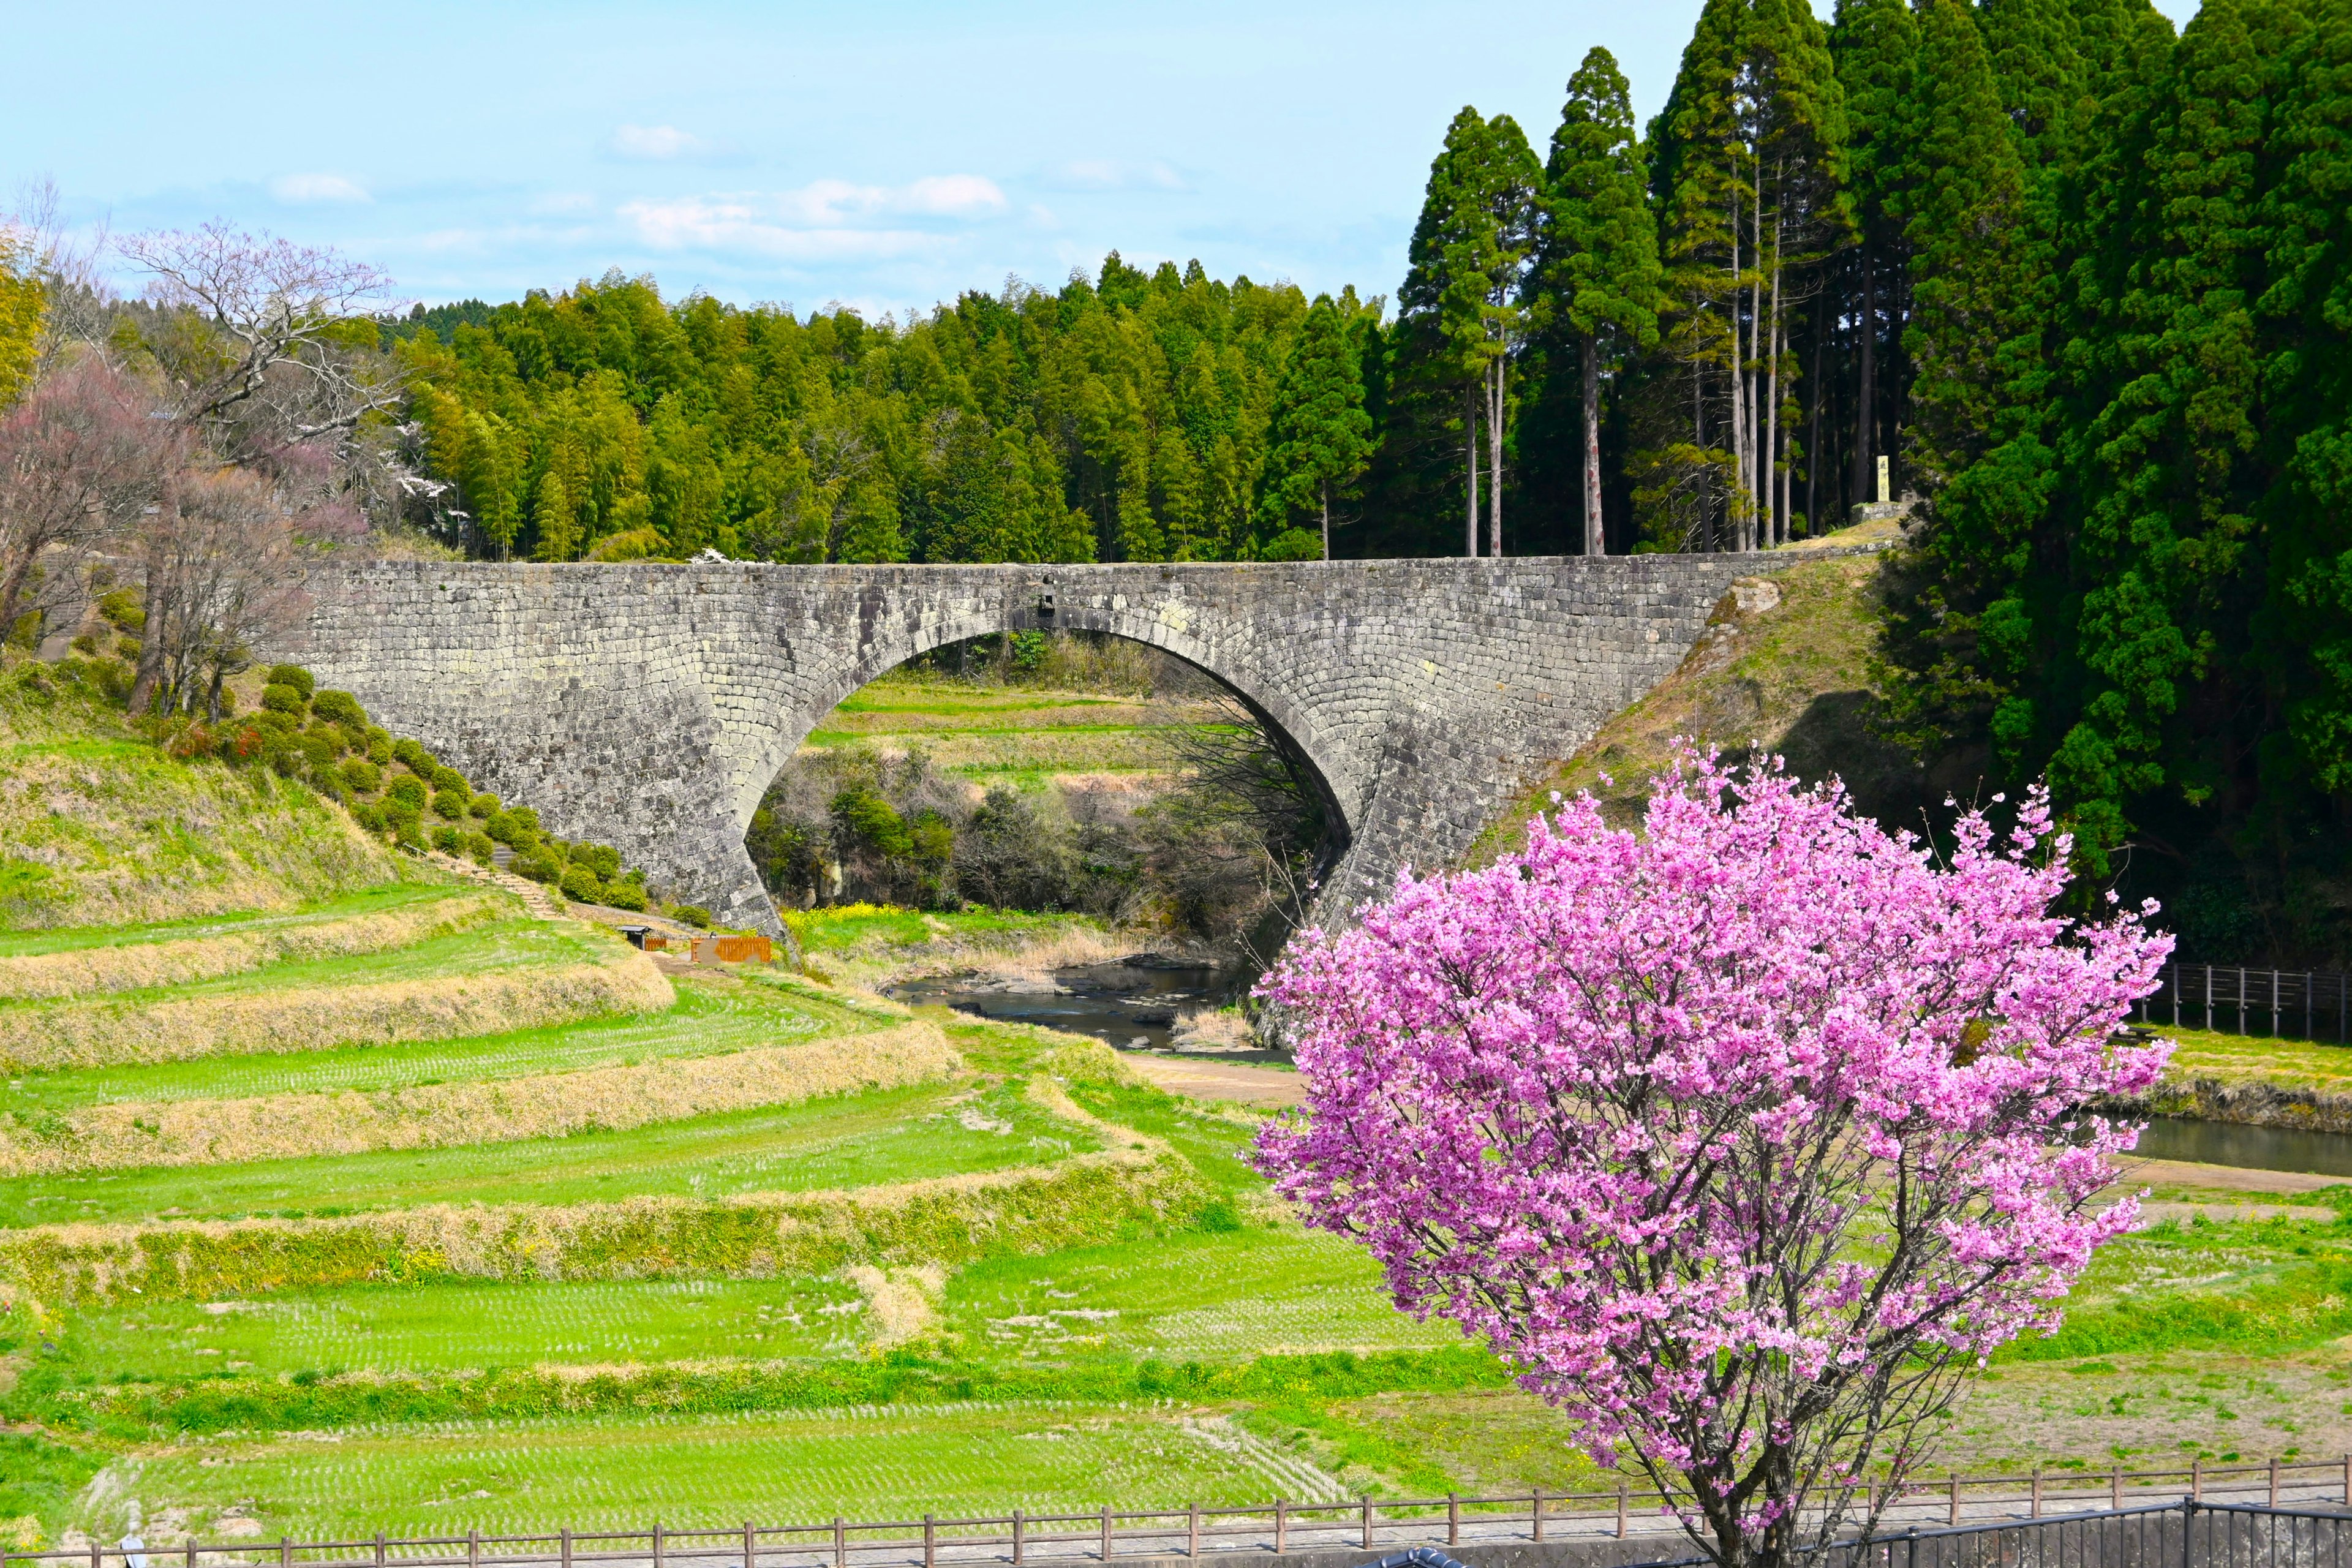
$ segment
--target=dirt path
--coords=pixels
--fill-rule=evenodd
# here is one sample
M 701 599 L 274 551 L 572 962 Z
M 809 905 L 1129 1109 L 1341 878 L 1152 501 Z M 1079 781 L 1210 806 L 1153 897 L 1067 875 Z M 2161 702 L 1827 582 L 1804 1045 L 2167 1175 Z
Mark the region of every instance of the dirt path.
M 1297 1072 L 1235 1063 L 1187 1060 L 1158 1056 L 1122 1053 L 1124 1062 L 1163 1090 L 1203 1100 L 1234 1102 L 1266 1109 L 1278 1109 L 1300 1103 L 1304 1096 L 1304 1082 Z

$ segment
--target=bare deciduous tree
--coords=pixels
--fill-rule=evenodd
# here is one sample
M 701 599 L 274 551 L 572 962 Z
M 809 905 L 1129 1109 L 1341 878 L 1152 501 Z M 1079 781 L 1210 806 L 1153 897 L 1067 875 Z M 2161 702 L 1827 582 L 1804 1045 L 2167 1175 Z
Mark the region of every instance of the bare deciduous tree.
M 200 707 L 217 719 L 223 681 L 250 664 L 252 644 L 297 620 L 304 607 L 301 550 L 293 518 L 263 478 L 243 469 L 226 468 L 180 475 L 140 531 L 138 552 L 144 575 L 146 620 L 138 673 L 129 704 L 133 710 L 195 711 Z
M 298 441 L 352 428 L 370 412 L 390 406 L 399 397 L 398 383 L 356 374 L 351 356 L 335 352 L 344 321 L 385 300 L 390 279 L 374 268 L 326 249 L 237 231 L 215 221 L 191 231 L 154 231 L 117 240 L 119 251 L 151 275 L 150 296 L 159 307 L 192 312 L 226 341 L 217 344 L 193 344 L 168 367 L 180 383 L 184 411 L 192 420 L 216 423 L 257 400 L 279 411 L 286 435 Z
M 185 428 L 165 410 L 160 418 L 152 392 L 89 354 L 52 373 L 0 422 L 0 635 L 29 609 L 46 608 L 79 577 L 79 553 L 137 523 L 188 456 Z

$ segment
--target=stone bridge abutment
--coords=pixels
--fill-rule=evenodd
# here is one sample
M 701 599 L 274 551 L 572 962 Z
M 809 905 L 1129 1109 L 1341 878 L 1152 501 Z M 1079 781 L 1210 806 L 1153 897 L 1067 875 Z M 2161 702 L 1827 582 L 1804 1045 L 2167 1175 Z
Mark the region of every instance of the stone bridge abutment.
M 1286 736 L 1319 774 L 1348 842 L 1316 909 L 1326 922 L 1385 888 L 1401 867 L 1445 865 L 1465 849 L 1509 795 L 1676 666 L 1732 582 L 1790 563 L 1789 554 L 1168 565 L 793 566 L 730 563 L 537 565 L 381 562 L 314 572 L 309 617 L 282 651 L 308 664 L 323 686 L 351 689 L 387 729 L 416 737 L 482 788 L 538 809 L 550 832 L 614 843 L 667 898 L 706 904 L 724 924 L 777 928 L 741 839 L 766 787 L 821 716 L 867 681 L 929 648 L 998 631 L 1055 628 L 1108 633 L 1162 648 L 1217 678 Z

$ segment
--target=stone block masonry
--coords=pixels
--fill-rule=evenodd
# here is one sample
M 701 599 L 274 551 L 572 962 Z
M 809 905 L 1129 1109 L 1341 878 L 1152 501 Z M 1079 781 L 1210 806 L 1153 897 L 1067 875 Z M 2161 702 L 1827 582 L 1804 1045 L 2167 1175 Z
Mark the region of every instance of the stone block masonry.
M 538 809 L 549 832 L 613 843 L 665 899 L 707 905 L 721 923 L 779 931 L 741 838 L 766 788 L 819 718 L 869 680 L 929 648 L 998 631 L 1056 628 L 1109 633 L 1160 647 L 1217 678 L 1294 742 L 1314 769 L 1346 837 L 1314 912 L 1327 925 L 1385 889 L 1402 868 L 1449 864 L 1515 792 L 1675 667 L 1733 582 L 1809 558 L 1806 553 L 1171 565 L 794 566 L 732 563 L 532 565 L 398 562 L 322 568 L 311 575 L 310 616 L 273 654 L 306 662 L 323 686 L 352 690 L 387 729 L 418 738 L 481 788 Z

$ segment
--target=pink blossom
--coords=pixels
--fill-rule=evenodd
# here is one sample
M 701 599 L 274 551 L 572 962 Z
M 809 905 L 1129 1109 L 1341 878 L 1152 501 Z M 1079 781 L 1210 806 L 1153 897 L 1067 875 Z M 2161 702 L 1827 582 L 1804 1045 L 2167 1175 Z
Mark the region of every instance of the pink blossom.
M 1970 1364 L 2021 1331 L 2048 1330 L 2095 1247 L 2134 1223 L 2136 1199 L 2095 1206 L 2138 1129 L 2097 1112 L 2155 1084 L 2171 1048 L 2118 1037 L 2133 1000 L 2152 991 L 2170 939 L 2144 929 L 2145 910 L 2084 925 L 2053 915 L 2069 847 L 2037 788 L 2005 835 L 1970 812 L 1945 855 L 1856 816 L 1839 786 L 1803 787 L 1773 764 L 1742 772 L 1694 753 L 1655 785 L 1641 832 L 1612 830 L 1588 795 L 1532 824 L 1524 849 L 1483 870 L 1400 880 L 1393 899 L 1345 933 L 1307 932 L 1259 989 L 1288 1016 L 1308 1094 L 1300 1112 L 1263 1130 L 1257 1163 L 1312 1224 L 1363 1242 L 1405 1310 L 1454 1320 L 1519 1369 L 1522 1384 L 1576 1418 L 1596 1459 L 1629 1458 L 1665 1488 L 1696 1542 L 1727 1568 L 1780 1562 L 1841 1523 L 1841 1478 L 1907 1471 Z

